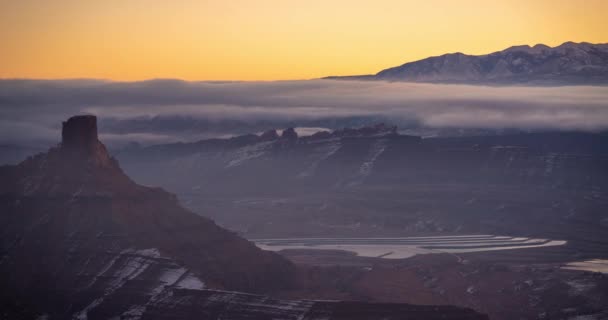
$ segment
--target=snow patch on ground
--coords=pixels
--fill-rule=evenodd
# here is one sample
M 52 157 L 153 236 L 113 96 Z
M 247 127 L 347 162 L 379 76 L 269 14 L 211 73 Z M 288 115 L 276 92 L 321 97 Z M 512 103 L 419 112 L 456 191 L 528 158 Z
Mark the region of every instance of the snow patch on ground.
M 386 139 L 380 139 L 373 143 L 370 149 L 369 154 L 365 162 L 364 161 L 359 170 L 360 174 L 364 177 L 368 176 L 371 172 L 373 168 L 375 162 L 381 154 L 385 151 L 386 147 L 387 141 Z
M 147 269 L 149 267 L 153 260 L 159 258 L 161 253 L 156 249 L 145 249 L 141 250 L 127 249 L 122 251 L 108 263 L 96 277 L 95 277 L 90 285 L 94 284 L 97 279 L 112 269 L 120 258 L 124 258 L 126 259 L 119 269 L 113 273 L 111 282 L 106 286 L 102 296 L 94 300 L 82 310 L 73 316 L 74 319 L 83 320 L 87 320 L 89 312 L 101 304 L 105 298 L 111 295 L 129 281 L 134 279 Z
M 159 260 L 162 257 L 158 249 L 151 248 L 149 249 L 126 249 L 117 254 L 104 265 L 101 270 L 87 287 L 90 287 L 102 278 L 110 279 L 103 291 L 103 295 L 89 303 L 85 308 L 73 315 L 73 319 L 82 320 L 87 320 L 89 312 L 103 303 L 106 298 L 113 294 L 122 287 L 129 281 L 137 278 L 152 265 L 159 265 Z M 136 320 L 141 318 L 150 304 L 154 303 L 165 296 L 171 294 L 169 288 L 179 288 L 200 290 L 205 288 L 204 282 L 199 279 L 189 270 L 174 263 L 165 264 L 161 263 L 160 265 L 164 267 L 158 277 L 157 282 L 151 289 L 149 293 L 149 298 L 146 303 L 132 306 L 119 317 L 122 319 Z
M 317 150 L 321 155 L 321 157 L 312 162 L 310 166 L 306 170 L 302 172 L 297 176 L 301 177 L 308 177 L 313 175 L 318 167 L 320 163 L 326 160 L 335 154 L 342 146 L 339 142 L 338 142 L 327 145 L 325 145 Z
M 566 282 L 570 287 L 569 294 L 572 296 L 578 296 L 583 295 L 595 287 L 595 284 L 584 280 L 572 280 L 570 281 L 566 281 Z
M 175 288 L 186 289 L 200 290 L 205 289 L 205 284 L 197 277 L 191 273 L 188 273 L 184 278 L 175 284 Z
M 128 320 L 137 320 L 141 318 L 147 309 L 148 306 L 155 303 L 164 297 L 164 296 L 169 294 L 166 289 L 172 287 L 185 288 L 179 284 L 185 281 L 192 284 L 188 289 L 204 289 L 204 283 L 197 278 L 184 268 L 179 267 L 177 268 L 171 268 L 164 270 L 164 271 L 159 278 L 159 284 L 152 290 L 150 298 L 144 305 L 134 305 L 121 315 L 121 319 Z
M 264 155 L 268 146 L 274 142 L 270 141 L 268 142 L 263 142 L 248 146 L 243 147 L 236 150 L 232 155 L 231 159 L 225 167 L 229 168 L 241 165 L 247 161 L 255 159 L 260 157 Z
M 551 153 L 549 154 L 548 154 L 545 160 L 545 172 L 544 170 L 545 175 L 551 175 L 554 170 L 556 167 L 557 162 L 559 155 L 560 154 L 555 153 Z

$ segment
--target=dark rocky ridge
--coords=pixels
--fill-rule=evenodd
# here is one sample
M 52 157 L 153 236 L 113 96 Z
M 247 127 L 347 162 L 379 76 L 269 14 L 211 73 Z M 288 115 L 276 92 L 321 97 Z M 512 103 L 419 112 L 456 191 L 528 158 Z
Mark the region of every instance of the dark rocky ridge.
M 407 63 L 400 66 L 383 70 L 374 75 L 339 77 L 328 77 L 328 79 L 359 80 L 380 80 L 437 83 L 503 84 L 539 84 L 543 85 L 588 84 L 608 84 L 608 44 L 596 44 L 567 42 L 559 46 L 553 48 L 540 44 L 533 46 L 516 46 L 500 51 L 485 55 L 476 56 L 459 53 L 452 53 Z
M 125 319 L 276 319 L 302 318 L 307 319 L 342 319 L 351 315 L 342 303 L 274 300 L 267 297 L 220 291 L 216 289 L 244 290 L 267 293 L 293 288 L 296 269 L 292 264 L 276 254 L 260 250 L 251 243 L 218 226 L 210 220 L 199 216 L 179 206 L 174 195 L 159 189 L 137 185 L 123 173 L 116 160 L 109 155 L 97 136 L 94 116 L 70 118 L 64 125 L 62 143 L 48 152 L 31 157 L 17 165 L 0 167 L 0 316 L 9 319 L 31 319 L 42 316 L 48 319 L 105 319 L 117 317 Z M 424 307 L 354 303 L 359 316 L 368 319 L 438 318 L 447 319 L 482 319 L 487 318 L 469 310 L 451 307 Z M 310 306 L 299 311 L 291 306 Z
M 467 309 L 448 306 L 413 305 L 400 303 L 367 303 L 348 301 L 281 300 L 266 297 L 240 293 L 203 290 L 175 290 L 172 296 L 163 297 L 152 307 L 147 309 L 143 318 L 160 319 L 222 319 L 239 320 L 243 319 L 320 320 L 328 319 L 333 320 L 404 320 L 408 319 L 421 320 L 443 320 L 488 319 L 487 316 L 476 314 Z
M 161 184 L 173 191 L 190 207 L 209 214 L 219 222 L 252 237 L 329 236 L 338 232 L 344 236 L 417 234 L 440 232 L 463 232 L 519 235 L 571 240 L 597 237 L 607 225 L 600 211 L 606 200 L 608 152 L 605 133 L 558 132 L 521 133 L 490 136 L 422 139 L 416 136 L 398 135 L 391 126 L 379 126 L 339 130 L 299 138 L 290 144 L 284 144 L 280 139 L 267 141 L 255 135 L 224 139 L 205 140 L 196 143 L 160 145 L 121 153 L 118 157 L 133 177 L 148 184 Z M 222 207 L 217 216 L 206 203 L 215 201 L 213 207 Z

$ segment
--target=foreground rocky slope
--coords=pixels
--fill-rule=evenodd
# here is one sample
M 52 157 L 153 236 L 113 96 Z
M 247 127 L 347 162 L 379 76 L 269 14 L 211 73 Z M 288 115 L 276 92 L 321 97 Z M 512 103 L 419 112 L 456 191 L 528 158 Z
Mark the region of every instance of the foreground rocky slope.
M 531 47 L 526 45 L 513 47 L 486 55 L 474 56 L 461 53 L 453 53 L 412 62 L 396 67 L 383 70 L 374 75 L 347 77 L 330 77 L 330 79 L 355 79 L 445 83 L 500 84 L 522 83 L 529 84 L 608 84 L 608 44 L 597 44 L 567 42 L 554 48 L 540 44 Z
M 273 300 L 266 297 L 217 290 L 243 290 L 268 293 L 295 288 L 296 269 L 292 264 L 277 254 L 260 250 L 251 243 L 216 225 L 210 220 L 199 216 L 179 206 L 174 196 L 160 189 L 137 185 L 127 177 L 97 138 L 96 119 L 93 115 L 70 118 L 63 126 L 62 143 L 48 152 L 31 157 L 17 165 L 0 167 L 0 316 L 7 319 L 35 318 L 39 316 L 49 319 L 192 319 L 248 319 L 293 318 L 316 319 L 343 313 L 341 304 Z M 421 312 L 424 318 L 439 316 L 457 319 L 475 319 L 483 317 L 471 311 L 457 308 L 396 306 L 386 308 L 376 305 L 356 304 L 368 318 L 385 318 L 398 319 Z
M 494 320 L 531 319 L 564 319 L 571 320 L 588 319 L 599 320 L 608 318 L 608 274 L 564 270 L 560 263 L 547 263 L 543 257 L 549 248 L 457 254 L 427 254 L 399 260 L 358 257 L 345 252 L 313 250 L 288 250 L 281 253 L 299 265 L 339 265 L 341 275 L 336 276 L 339 280 L 342 290 L 362 299 L 372 299 L 376 301 L 421 304 L 446 304 L 472 308 L 487 314 Z M 525 254 L 529 259 L 524 262 L 521 258 Z
M 307 320 L 320 320 L 324 319 L 347 320 L 356 320 L 379 319 L 387 320 L 424 319 L 487 319 L 487 317 L 476 314 L 466 309 L 447 306 L 411 305 L 400 303 L 369 303 L 338 301 L 286 300 L 272 299 L 267 297 L 240 293 L 203 290 L 175 290 L 171 296 L 164 297 L 158 300 L 153 307 L 147 309 L 144 318 L 163 319 L 262 319 Z

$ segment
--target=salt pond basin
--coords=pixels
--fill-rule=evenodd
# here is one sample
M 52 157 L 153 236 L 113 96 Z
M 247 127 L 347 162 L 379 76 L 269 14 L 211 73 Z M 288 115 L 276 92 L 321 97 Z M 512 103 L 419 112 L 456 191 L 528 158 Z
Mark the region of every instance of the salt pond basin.
M 594 272 L 598 272 L 601 273 L 608 274 L 608 260 L 596 259 L 584 261 L 576 262 L 572 262 L 565 265 L 562 269 L 574 270 Z
M 258 247 L 265 250 L 276 251 L 299 249 L 326 250 L 338 250 L 352 252 L 361 257 L 374 257 L 388 259 L 404 259 L 420 254 L 443 253 L 460 253 L 533 248 L 564 245 L 567 241 L 535 238 L 486 235 L 457 235 L 452 236 L 405 237 L 385 238 L 292 238 L 270 239 L 251 239 Z

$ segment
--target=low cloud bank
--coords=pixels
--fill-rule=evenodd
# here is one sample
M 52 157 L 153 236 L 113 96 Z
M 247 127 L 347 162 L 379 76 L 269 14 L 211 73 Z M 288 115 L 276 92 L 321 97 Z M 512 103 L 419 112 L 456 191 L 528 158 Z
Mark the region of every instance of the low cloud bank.
M 105 125 L 101 126 L 102 133 L 117 140 L 141 140 L 145 142 L 182 140 L 190 136 L 206 136 L 229 123 L 236 126 L 240 123 L 285 124 L 308 126 L 325 124 L 318 121 L 332 121 L 339 126 L 339 119 L 358 118 L 386 119 L 401 126 L 417 126 L 427 128 L 499 129 L 504 128 L 578 130 L 595 131 L 608 129 L 608 87 L 504 87 L 325 80 L 262 82 L 188 82 L 173 80 L 156 80 L 137 82 L 114 82 L 90 80 L 0 80 L 0 143 L 22 143 L 28 141 L 57 141 L 61 121 L 74 114 L 88 113 L 98 115 Z

